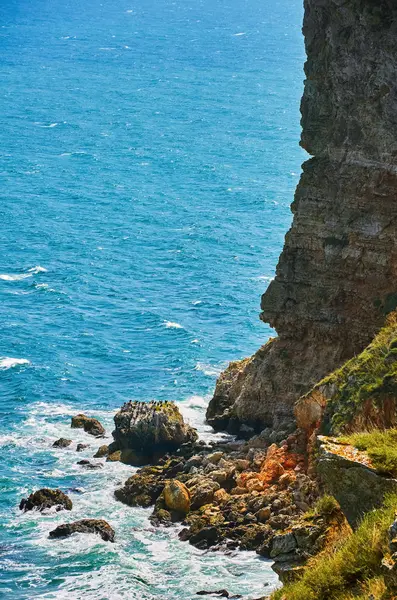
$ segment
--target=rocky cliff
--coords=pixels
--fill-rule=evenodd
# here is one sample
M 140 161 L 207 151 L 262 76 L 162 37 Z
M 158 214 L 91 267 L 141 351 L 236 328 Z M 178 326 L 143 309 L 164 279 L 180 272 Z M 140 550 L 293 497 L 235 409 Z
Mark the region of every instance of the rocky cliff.
M 304 32 L 307 57 L 305 68 L 306 79 L 301 107 L 302 119 L 301 145 L 312 157 L 305 163 L 292 206 L 294 217 L 277 268 L 276 276 L 263 296 L 261 318 L 277 330 L 278 337 L 264 346 L 251 358 L 231 365 L 220 377 L 206 416 L 214 427 L 236 431 L 242 422 L 260 430 L 267 427 L 281 431 L 281 435 L 293 426 L 292 406 L 297 399 L 328 373 L 364 348 L 383 324 L 385 315 L 397 307 L 397 3 L 393 0 L 305 0 Z

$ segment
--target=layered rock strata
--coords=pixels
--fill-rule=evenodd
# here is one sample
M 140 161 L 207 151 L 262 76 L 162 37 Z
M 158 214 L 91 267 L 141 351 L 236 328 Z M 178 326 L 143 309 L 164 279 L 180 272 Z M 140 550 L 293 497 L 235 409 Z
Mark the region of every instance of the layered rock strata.
M 278 263 L 276 276 L 263 296 L 261 318 L 277 330 L 278 337 L 260 349 L 251 359 L 231 364 L 220 377 L 207 413 L 208 420 L 215 428 L 237 431 L 242 422 L 259 429 L 265 427 L 288 430 L 293 420 L 292 407 L 296 400 L 327 374 L 366 346 L 383 323 L 385 315 L 397 306 L 397 108 L 397 5 L 391 0 L 328 0 L 305 0 L 304 32 L 307 57 L 305 68 L 306 80 L 301 107 L 303 127 L 301 145 L 313 158 L 305 162 L 292 207 L 294 218 Z

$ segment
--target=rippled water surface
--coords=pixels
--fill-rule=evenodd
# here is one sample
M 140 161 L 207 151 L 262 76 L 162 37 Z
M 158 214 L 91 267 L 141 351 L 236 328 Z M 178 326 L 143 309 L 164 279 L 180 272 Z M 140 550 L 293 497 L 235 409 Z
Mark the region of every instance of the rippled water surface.
M 75 461 L 92 455 L 98 443 L 70 427 L 70 416 L 83 411 L 100 418 L 111 433 L 113 412 L 127 399 L 174 399 L 205 438 L 212 434 L 203 424 L 204 409 L 218 373 L 228 361 L 251 354 L 272 332 L 258 320 L 260 295 L 271 279 L 291 216 L 289 209 L 304 153 L 298 147 L 303 51 L 300 29 L 302 13 L 301 0 L 140 0 L 10 0 L 0 4 L 0 172 L 1 176 L 0 231 L 0 451 L 0 596 L 5 598 L 132 599 L 191 599 L 199 589 L 222 588 L 255 599 L 277 584 L 269 563 L 248 552 L 229 556 L 199 551 L 177 540 L 177 529 L 151 529 L 148 519 L 150 511 L 129 508 L 114 501 L 113 490 L 134 469 L 108 462 L 100 472 L 83 472 Z M 50 542 L 48 533 L 66 514 L 18 514 L 19 498 L 40 486 L 68 488 L 74 504 L 73 518 L 104 517 L 116 528 L 116 544 L 109 544 L 88 535 Z M 74 444 L 69 450 L 51 449 L 52 442 L 61 436 L 73 438 Z M 75 442 L 90 442 L 92 447 L 77 456 Z

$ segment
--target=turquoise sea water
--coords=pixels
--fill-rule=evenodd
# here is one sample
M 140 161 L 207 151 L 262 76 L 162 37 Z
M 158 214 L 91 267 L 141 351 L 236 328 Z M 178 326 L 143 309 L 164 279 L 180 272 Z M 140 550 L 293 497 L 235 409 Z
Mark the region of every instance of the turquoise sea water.
M 92 455 L 98 443 L 70 427 L 70 416 L 82 411 L 101 418 L 110 435 L 114 411 L 127 399 L 177 399 L 186 417 L 208 438 L 212 433 L 203 423 L 204 410 L 218 374 L 228 361 L 252 354 L 272 332 L 258 320 L 260 295 L 271 279 L 291 216 L 289 207 L 304 156 L 299 147 L 299 101 L 302 89 L 304 53 L 300 30 L 302 15 L 301 0 L 84 0 L 8 0 L 0 5 L 0 172 L 1 176 L 0 231 L 0 450 L 0 598 L 191 599 L 199 589 L 223 588 L 251 599 L 262 595 L 277 583 L 269 563 L 248 552 L 229 556 L 201 552 L 178 540 L 176 529 L 151 529 L 148 519 L 150 511 L 129 508 L 114 501 L 112 490 L 134 470 L 130 467 L 107 463 L 100 472 L 83 472 L 76 461 Z M 81 489 L 69 493 L 74 503 L 73 514 L 19 514 L 19 498 L 42 486 Z M 47 533 L 62 521 L 95 516 L 106 518 L 116 529 L 117 542 L 112 545 L 87 535 L 50 543 Z M 61 436 L 92 444 L 86 452 L 51 449 L 52 442 Z

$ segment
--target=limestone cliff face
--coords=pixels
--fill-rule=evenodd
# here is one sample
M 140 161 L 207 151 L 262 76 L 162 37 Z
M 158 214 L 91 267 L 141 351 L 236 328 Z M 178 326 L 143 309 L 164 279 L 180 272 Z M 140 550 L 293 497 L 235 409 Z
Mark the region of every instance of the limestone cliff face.
M 261 319 L 272 324 L 279 336 L 260 349 L 251 359 L 232 364 L 220 377 L 206 416 L 215 427 L 222 428 L 244 422 L 258 428 L 269 427 L 284 431 L 293 425 L 292 408 L 295 401 L 325 375 L 365 347 L 382 325 L 386 314 L 397 306 L 397 2 L 393 0 L 305 0 L 304 34 L 307 54 L 305 87 L 301 106 L 302 130 L 301 144 L 313 158 L 305 162 L 292 207 L 294 218 L 278 263 L 276 277 L 262 298 Z

